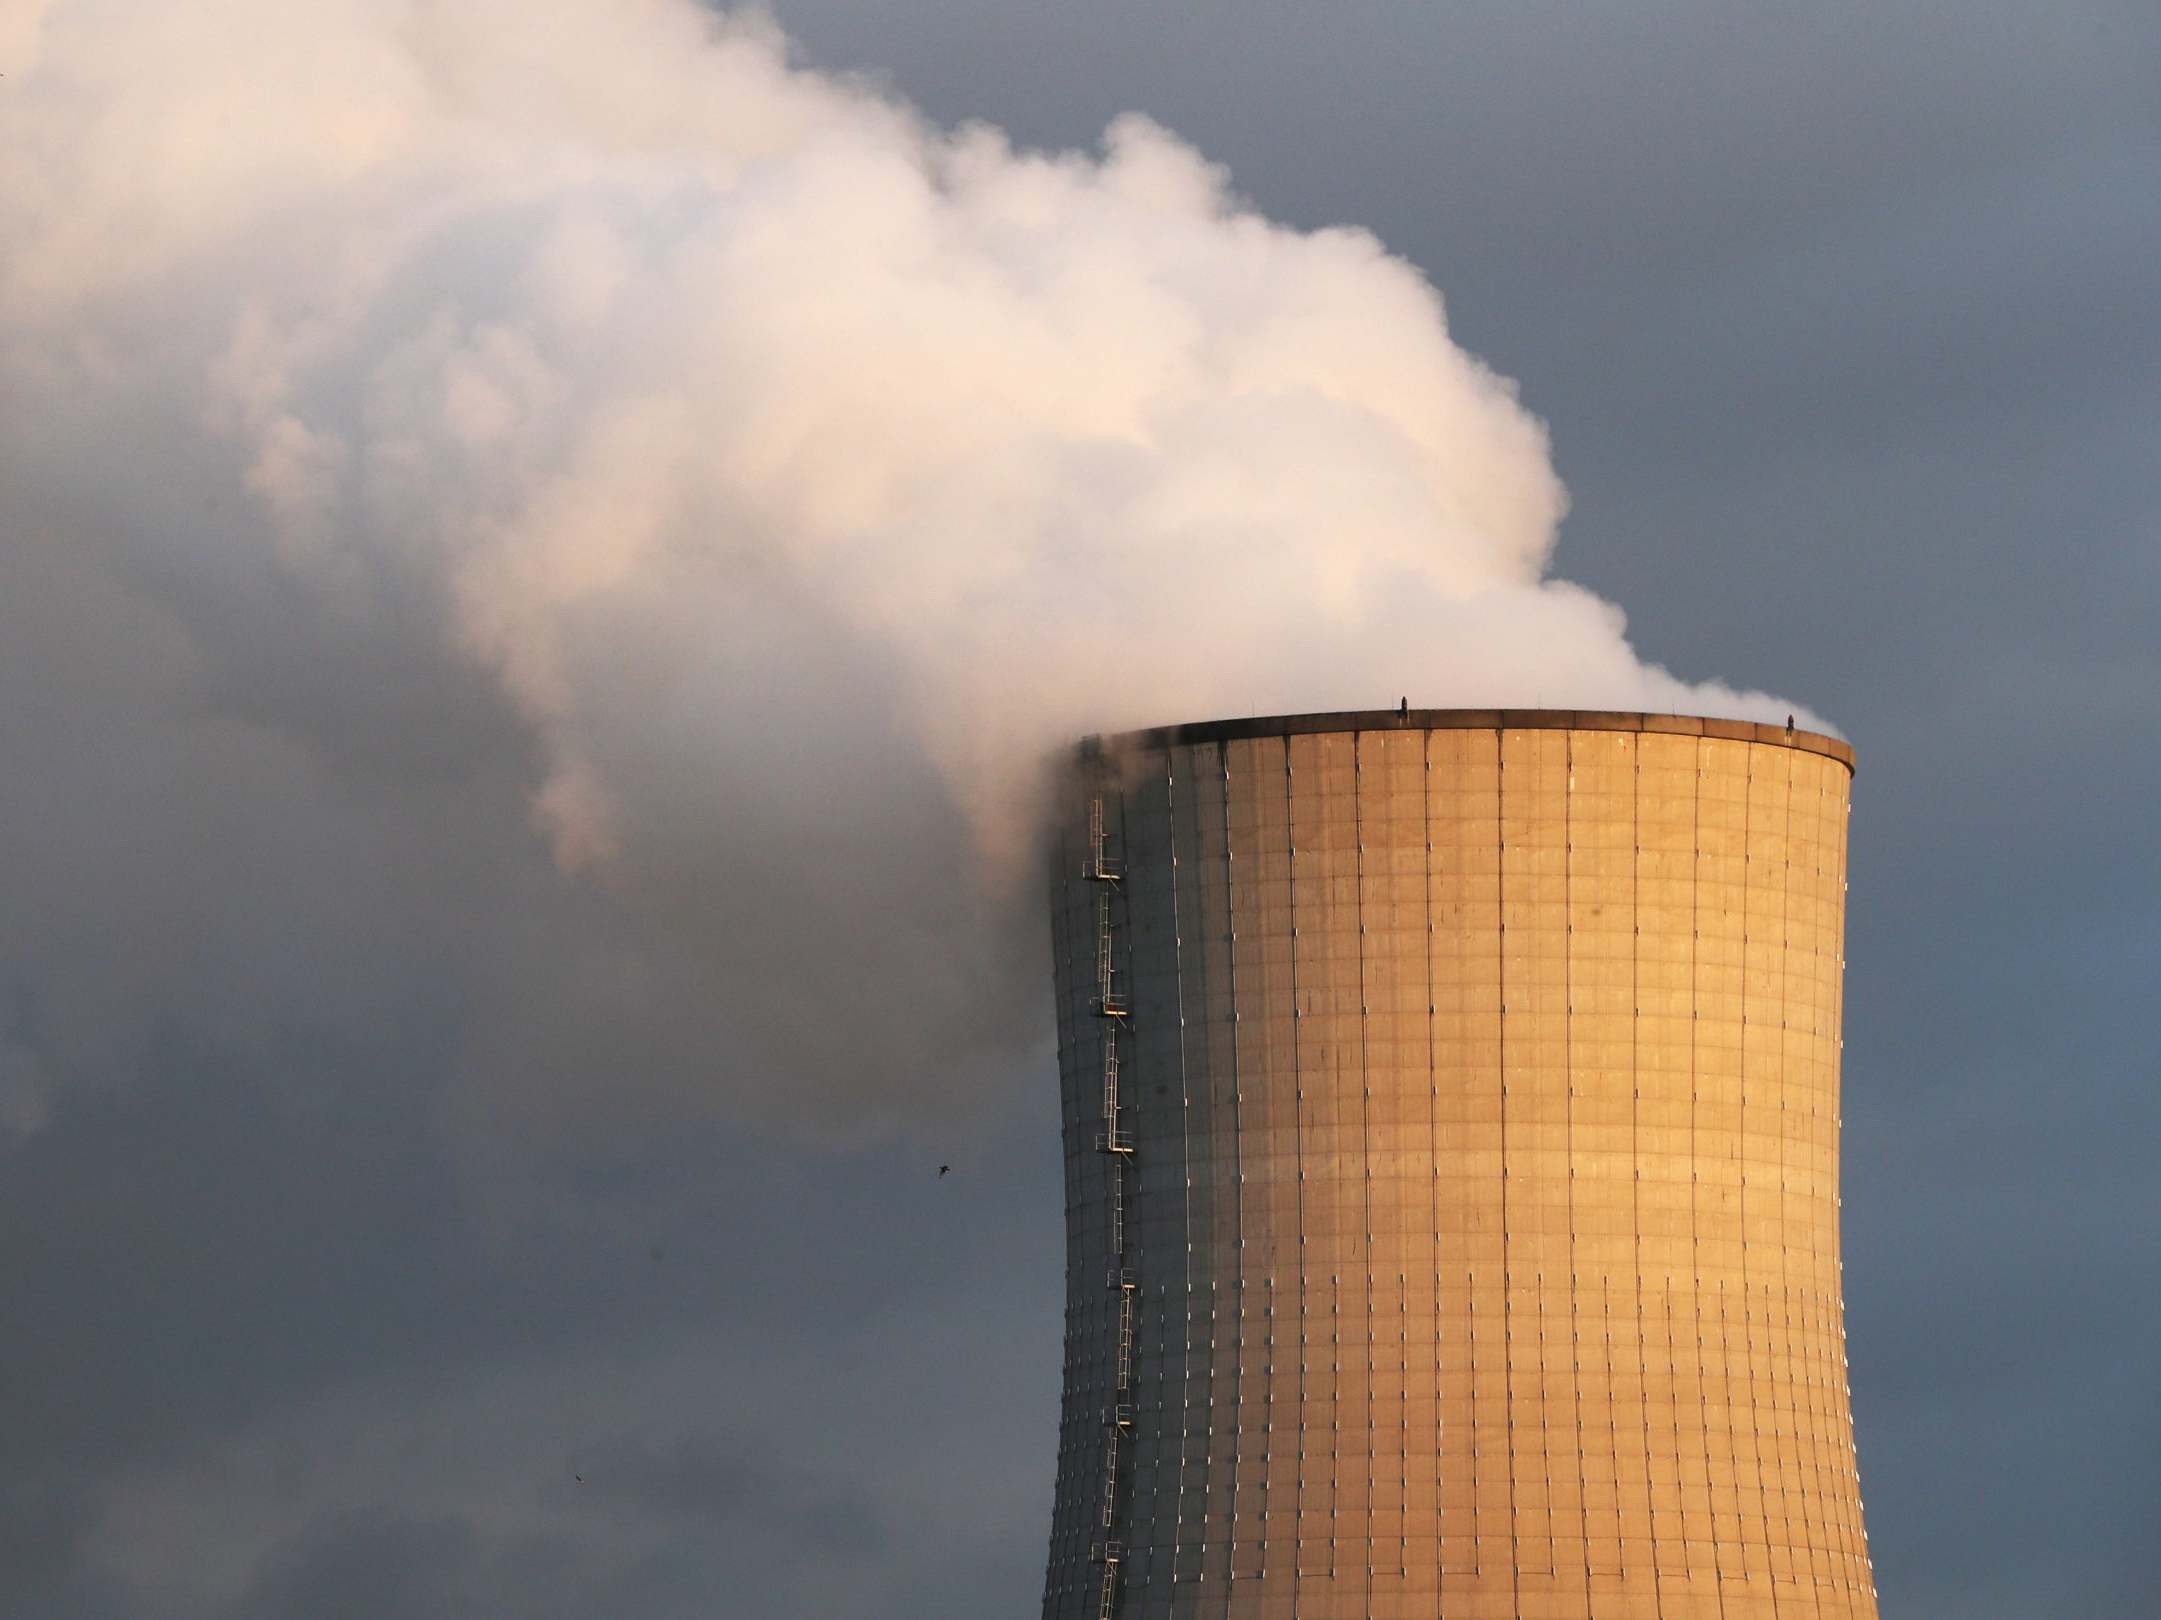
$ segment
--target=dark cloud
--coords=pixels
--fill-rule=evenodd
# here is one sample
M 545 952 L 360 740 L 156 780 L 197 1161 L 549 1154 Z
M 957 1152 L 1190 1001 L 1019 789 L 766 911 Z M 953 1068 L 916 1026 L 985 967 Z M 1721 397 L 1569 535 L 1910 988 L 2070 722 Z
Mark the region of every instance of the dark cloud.
M 0 1608 L 39 1620 L 497 1613 L 1010 1616 L 1035 1601 L 1053 1460 L 1060 1256 L 1053 1112 L 1039 1044 L 977 1113 L 952 1113 L 942 1030 L 910 1022 L 908 985 L 841 984 L 892 1043 L 841 1041 L 821 1059 L 917 1077 L 879 1123 L 830 1112 L 817 1148 L 733 1112 L 773 1053 L 703 989 L 760 966 L 727 915 L 779 915 L 811 863 L 798 852 L 758 882 L 706 865 L 696 818 L 639 827 L 673 877 L 609 888 L 563 878 L 528 819 L 545 748 L 452 638 L 427 574 L 388 563 L 334 583 L 250 565 L 248 494 L 186 454 L 190 424 L 134 422 L 121 468 L 66 411 L 10 418 L 1 440 L 0 761 L 0 1237 L 9 1481 L 0 1491 Z M 1131 105 L 1187 134 L 1273 215 L 1366 224 L 1434 274 L 1460 337 L 1521 381 L 1575 497 L 1560 567 L 1623 605 L 1648 656 L 1800 694 L 1859 743 L 1849 955 L 1846 1272 L 1863 1478 L 1886 1613 L 1993 1620 L 2145 1614 L 2161 1584 L 2151 1531 L 2161 1499 L 2160 1307 L 2142 1277 L 2161 1209 L 2151 1170 L 2161 1076 L 2149 981 L 2161 950 L 2161 658 L 2152 629 L 2161 529 L 2153 448 L 2161 23 L 2142 5 L 1842 7 L 1747 21 L 1719 8 L 1072 6 L 788 0 L 778 11 L 816 60 L 882 74 L 940 118 L 989 117 L 1043 143 L 1083 142 Z M 884 672 L 805 653 L 795 673 L 834 682 L 830 712 L 877 703 Z M 1007 1049 L 1045 1017 L 1018 973 L 978 1044 Z M 669 718 L 612 769 L 698 768 Z M 905 878 L 827 908 L 936 898 Z M 697 796 L 663 782 L 632 797 L 656 816 Z M 864 815 L 835 780 L 807 813 Z
M 747 1552 L 771 1544 L 798 1548 L 807 1556 L 860 1562 L 883 1553 L 891 1540 L 875 1504 L 841 1485 L 802 1473 L 784 1455 L 718 1435 L 670 1432 L 616 1438 L 572 1454 L 572 1482 L 597 1499 L 619 1499 L 639 1510 L 665 1516 L 742 1544 Z
M 399 1518 L 373 1511 L 311 1527 L 297 1545 L 277 1548 L 251 1594 L 230 1611 L 234 1619 L 305 1614 L 329 1620 L 365 1620 L 375 1616 L 442 1612 L 447 1600 L 458 1605 L 487 1597 L 485 1557 L 470 1526 L 454 1520 Z M 545 1554 L 524 1570 L 514 1590 L 526 1602 L 555 1571 Z
M 835 1573 L 893 1561 L 874 1505 L 852 1486 L 804 1473 L 764 1447 L 696 1433 L 663 1438 L 624 1436 L 580 1448 L 565 1475 L 543 1487 L 556 1528 L 543 1534 L 474 1501 L 456 1513 L 401 1511 L 396 1501 L 312 1518 L 265 1554 L 243 1593 L 214 1610 L 218 1620 L 256 1620 L 489 1613 L 568 1618 L 633 1604 L 637 1613 L 685 1617 L 712 1613 L 716 1593 L 727 1592 L 732 1612 L 774 1612 L 791 1602 L 789 1578 L 776 1583 L 765 1571 L 812 1565 L 830 1587 Z

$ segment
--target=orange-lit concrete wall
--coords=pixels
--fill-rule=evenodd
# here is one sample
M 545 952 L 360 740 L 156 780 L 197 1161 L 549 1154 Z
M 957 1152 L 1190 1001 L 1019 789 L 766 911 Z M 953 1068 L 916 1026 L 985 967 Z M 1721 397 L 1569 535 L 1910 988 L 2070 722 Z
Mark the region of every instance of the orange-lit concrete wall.
M 1759 727 L 1637 716 L 1470 718 L 1443 711 L 1349 728 L 1239 737 L 1242 723 L 1113 740 L 1116 769 L 1077 786 L 1053 883 L 1070 1256 L 1065 1401 L 1045 1616 L 1098 1616 L 1104 1543 L 1118 1542 L 1115 1614 L 1302 1620 L 1849 1620 L 1876 1615 L 1858 1496 L 1843 1345 L 1838 1226 L 1840 991 L 1849 759 L 1841 743 Z M 1124 874 L 1116 887 L 1116 948 L 1135 1003 L 1122 1082 L 1139 1350 L 1107 1535 L 1101 1505 L 1116 1314 L 1105 1198 L 1093 884 L 1083 879 L 1089 797 L 1101 791 Z

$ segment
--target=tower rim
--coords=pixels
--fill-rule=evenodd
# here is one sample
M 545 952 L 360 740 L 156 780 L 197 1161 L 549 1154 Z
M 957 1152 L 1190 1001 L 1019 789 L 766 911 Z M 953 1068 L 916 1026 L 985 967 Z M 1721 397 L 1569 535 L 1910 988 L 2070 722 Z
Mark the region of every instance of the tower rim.
M 1400 708 L 1333 711 L 1197 721 L 1084 737 L 1076 749 L 1083 758 L 1109 752 L 1156 751 L 1182 745 L 1326 733 L 1461 730 L 1574 730 L 1705 737 L 1787 747 L 1829 758 L 1854 774 L 1856 752 L 1847 741 L 1817 731 L 1735 719 L 1674 713 L 1550 709 Z

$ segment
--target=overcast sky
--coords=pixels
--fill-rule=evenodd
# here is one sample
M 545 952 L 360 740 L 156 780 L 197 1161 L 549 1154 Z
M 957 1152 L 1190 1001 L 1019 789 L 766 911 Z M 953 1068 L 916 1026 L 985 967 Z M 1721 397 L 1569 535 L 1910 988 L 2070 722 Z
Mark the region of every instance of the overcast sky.
M 192 539 L 226 525 L 234 492 L 191 481 L 190 425 L 145 413 L 115 454 L 112 423 L 19 395 L 0 414 L 0 1608 L 25 1620 L 496 1616 L 1010 1618 L 1038 1602 L 1054 1459 L 1063 1255 L 1044 929 L 1022 941 L 1018 989 L 985 967 L 990 1005 L 910 1028 L 915 984 L 866 984 L 844 938 L 805 925 L 831 979 L 775 985 L 726 910 L 786 904 L 698 866 L 699 821 L 647 833 L 682 859 L 622 882 L 565 863 L 532 801 L 564 769 L 558 717 L 445 641 L 425 576 L 385 573 L 355 598 Z M 2161 1022 L 2161 16 L 2144 0 L 1786 7 L 1773 23 L 1707 4 L 1045 4 L 1027 0 L 786 0 L 775 9 L 811 65 L 864 73 L 941 125 L 988 119 L 1025 146 L 1089 147 L 1134 108 L 1193 143 L 1257 212 L 1294 226 L 1362 225 L 1441 289 L 1454 339 L 1518 384 L 1571 498 L 1553 570 L 1625 608 L 1636 649 L 1677 674 L 1787 693 L 1854 740 L 1844 1176 L 1850 1349 L 1863 1490 L 1884 1614 L 1906 1620 L 2137 1620 L 2161 1610 Z M 876 1011 L 871 1037 L 818 1030 L 800 1082 L 736 986 Z M 862 767 L 815 780 L 835 800 L 892 769 L 868 726 Z M 875 708 L 881 665 L 817 672 Z M 911 877 L 867 904 L 938 905 Z

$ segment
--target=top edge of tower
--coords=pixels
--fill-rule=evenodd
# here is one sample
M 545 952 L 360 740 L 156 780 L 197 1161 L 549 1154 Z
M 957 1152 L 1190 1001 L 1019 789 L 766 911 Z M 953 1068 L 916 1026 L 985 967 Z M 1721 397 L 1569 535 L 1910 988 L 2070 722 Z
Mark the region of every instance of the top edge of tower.
M 1105 752 L 1150 751 L 1181 745 L 1322 733 L 1463 730 L 1577 730 L 1695 736 L 1787 747 L 1827 757 L 1854 772 L 1855 752 L 1848 742 L 1822 733 L 1775 724 L 1680 714 L 1559 709 L 1426 709 L 1402 708 L 1278 715 L 1193 722 L 1083 738 L 1078 749 L 1084 757 Z

